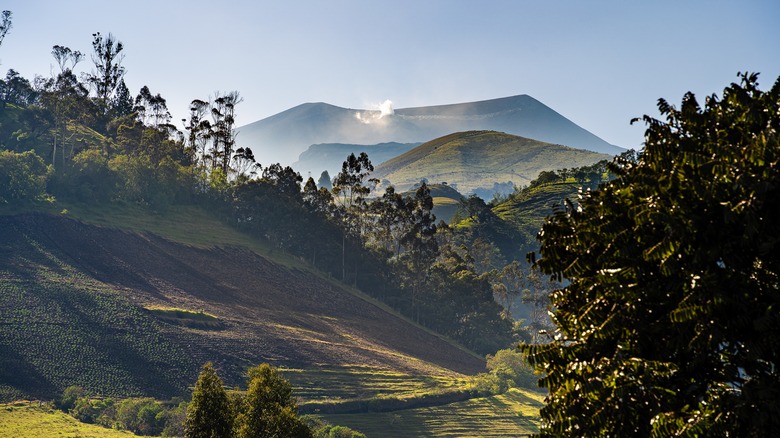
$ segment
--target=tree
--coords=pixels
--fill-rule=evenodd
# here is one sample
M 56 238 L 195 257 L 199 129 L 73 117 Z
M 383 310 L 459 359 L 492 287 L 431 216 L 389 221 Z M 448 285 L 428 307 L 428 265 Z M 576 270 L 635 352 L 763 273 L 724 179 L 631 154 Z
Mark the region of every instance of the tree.
M 361 152 L 357 158 L 354 153 L 349 155 L 342 165 L 342 169 L 336 177 L 333 183 L 333 194 L 342 196 L 342 204 L 347 208 L 351 208 L 354 204 L 359 203 L 370 193 L 370 188 L 364 185 L 364 180 L 374 169 L 373 165 L 365 152 Z
M 321 174 L 317 182 L 317 186 L 320 188 L 324 188 L 328 190 L 332 190 L 333 187 L 331 178 L 327 170 L 324 170 Z
M 0 105 L 9 103 L 21 106 L 26 106 L 31 104 L 37 99 L 37 94 L 27 79 L 23 77 L 15 70 L 9 69 L 4 80 L 0 80 Z
M 28 151 L 20 154 L 10 151 L 0 150 L 0 205 L 4 203 L 36 200 L 42 198 L 45 194 L 46 182 L 51 173 L 51 168 L 46 166 L 42 158 L 32 151 Z
M 261 170 L 261 166 L 256 162 L 253 152 L 249 147 L 245 148 L 241 147 L 236 150 L 232 160 L 236 163 L 235 168 L 236 176 L 238 181 L 245 181 L 251 179 L 256 175 L 258 170 Z
M 148 86 L 143 86 L 134 100 L 134 104 L 133 111 L 137 112 L 139 121 L 146 125 L 157 128 L 170 122 L 171 115 L 167 107 L 167 101 L 158 93 L 155 95 L 152 94 Z
M 10 30 L 12 26 L 12 22 L 11 18 L 12 16 L 12 12 L 8 10 L 4 10 L 0 16 L 1 17 L 0 22 L 0 45 L 1 45 L 6 35 Z
M 343 228 L 342 241 L 342 281 L 346 281 L 346 244 L 347 232 L 351 232 L 353 236 L 359 237 L 363 227 L 363 214 L 366 209 L 365 197 L 370 193 L 371 188 L 364 186 L 364 180 L 374 169 L 373 165 L 365 152 L 361 152 L 357 158 L 352 152 L 342 164 L 342 169 L 336 177 L 333 183 L 333 195 L 341 197 L 341 216 Z M 372 183 L 377 181 L 372 179 Z
M 216 373 L 211 362 L 205 364 L 199 376 L 192 394 L 192 400 L 188 407 L 185 429 L 185 436 L 189 438 L 216 438 L 229 437 L 233 426 L 233 414 L 229 399 L 223 387 L 223 383 Z
M 411 305 L 413 310 L 417 312 L 415 319 L 419 320 L 419 307 L 420 295 L 429 275 L 429 268 L 435 261 L 438 254 L 438 244 L 435 238 L 436 231 L 435 216 L 433 212 L 433 201 L 427 184 L 423 182 L 421 186 L 415 192 L 415 206 L 411 214 L 409 231 L 402 237 L 402 243 L 407 250 L 401 255 L 401 261 L 406 265 L 408 281 L 411 291 Z
M 503 287 L 504 294 L 501 296 L 504 300 L 504 307 L 511 313 L 512 305 L 516 298 L 522 293 L 523 287 L 526 283 L 526 276 L 520 264 L 516 259 L 503 267 L 500 273 L 499 278 Z
M 134 105 L 134 102 L 129 90 L 125 83 L 124 79 L 121 79 L 117 85 L 116 92 L 110 102 L 110 108 L 112 112 L 112 117 L 120 117 L 132 114 Z
M 401 240 L 408 232 L 411 225 L 412 213 L 415 207 L 414 201 L 409 197 L 396 192 L 394 186 L 388 186 L 381 198 L 371 202 L 371 209 L 374 219 L 374 228 L 369 236 L 375 241 L 374 245 L 381 248 L 386 252 L 398 257 L 402 250 Z
M 93 51 L 92 60 L 95 66 L 95 70 L 90 74 L 85 75 L 87 82 L 92 85 L 99 100 L 107 105 L 114 91 L 119 84 L 125 73 L 125 69 L 121 64 L 125 55 L 121 53 L 124 47 L 121 41 L 118 41 L 110 32 L 105 38 L 99 31 L 93 35 Z
M 189 119 L 182 119 L 185 125 L 184 128 L 189 133 L 187 139 L 187 147 L 194 159 L 193 162 L 200 162 L 202 166 L 205 166 L 207 159 L 207 152 L 206 147 L 208 142 L 211 138 L 212 130 L 211 124 L 206 117 L 209 111 L 209 103 L 199 99 L 195 99 L 189 104 L 190 115 Z
M 546 406 L 542 410 L 541 436 L 767 436 L 780 427 L 780 228 L 780 78 L 769 92 L 759 91 L 756 74 L 741 74 L 741 81 L 726 88 L 721 98 L 709 96 L 702 109 L 691 92 L 684 96 L 679 110 L 662 99 L 657 104 L 665 122 L 646 116 L 645 148 L 635 164 L 622 158 L 610 165 L 617 178 L 583 195 L 577 207 L 570 203 L 546 221 L 540 235 L 542 257 L 536 264 L 549 276 L 568 279 L 569 284 L 550 295 L 556 329 L 548 344 L 520 346 L 532 364 L 545 374 L 538 384 L 549 389 Z
M 72 71 L 79 62 L 83 59 L 84 55 L 79 51 L 75 51 L 65 46 L 55 45 L 52 49 L 52 55 L 56 60 L 61 72 L 62 73 L 68 70 Z
M 297 415 L 297 404 L 292 395 L 292 388 L 289 382 L 281 376 L 277 369 L 267 364 L 262 364 L 248 371 L 248 386 L 241 413 L 237 416 L 237 436 L 241 438 L 285 438 L 312 437 L 309 429 Z
M 219 167 L 225 175 L 229 175 L 231 170 L 230 163 L 234 150 L 236 133 L 234 132 L 235 116 L 235 107 L 243 100 L 237 91 L 232 91 L 224 94 L 216 93 L 215 97 L 211 105 L 212 125 L 213 130 L 211 135 L 213 146 L 211 153 L 212 159 L 212 168 Z

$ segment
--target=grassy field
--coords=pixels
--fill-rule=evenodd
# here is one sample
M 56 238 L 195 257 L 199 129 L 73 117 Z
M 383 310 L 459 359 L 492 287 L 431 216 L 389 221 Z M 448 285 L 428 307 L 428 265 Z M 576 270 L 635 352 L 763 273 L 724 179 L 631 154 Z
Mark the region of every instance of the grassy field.
M 539 423 L 538 412 L 542 405 L 543 395 L 536 392 L 519 389 L 512 389 L 504 394 L 490 397 L 478 398 L 446 405 L 390 412 L 375 413 L 322 415 L 322 417 L 333 424 L 339 424 L 361 431 L 369 437 L 413 437 L 417 436 L 436 437 L 491 437 L 522 436 L 537 432 Z
M 58 410 L 53 409 L 46 405 L 40 405 L 36 402 L 21 401 L 7 404 L 0 404 L 0 436 L 7 438 L 69 437 L 123 438 L 138 437 L 130 432 L 113 430 L 94 425 L 82 423 L 70 416 Z

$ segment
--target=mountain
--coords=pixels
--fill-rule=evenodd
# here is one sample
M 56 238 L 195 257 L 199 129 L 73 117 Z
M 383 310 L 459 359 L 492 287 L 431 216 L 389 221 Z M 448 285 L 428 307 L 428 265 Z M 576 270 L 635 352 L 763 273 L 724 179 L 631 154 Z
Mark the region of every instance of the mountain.
M 371 176 L 382 181 L 382 186 L 386 186 L 388 181 L 399 191 L 409 190 L 425 178 L 430 183 L 445 183 L 466 195 L 494 187 L 497 182 L 511 182 L 516 186 L 528 185 L 542 171 L 556 170 L 565 167 L 579 167 L 610 158 L 609 155 L 557 145 L 499 132 L 489 131 L 470 131 L 455 133 L 429 141 L 406 153 L 377 166 Z
M 414 143 L 427 141 L 455 132 L 470 130 L 493 130 L 526 137 L 542 141 L 613 155 L 620 153 L 623 149 L 610 144 L 584 129 L 527 94 L 510 97 L 467 103 L 397 109 L 375 110 L 347 109 L 324 103 L 306 103 L 269 117 L 238 128 L 237 145 L 245 147 L 250 147 L 262 165 L 278 162 L 289 164 L 295 162 L 300 154 L 313 144 L 328 143 L 375 144 L 386 142 Z M 324 169 L 313 169 L 312 174 L 320 172 Z
M 440 375 L 458 376 L 483 370 L 485 361 L 405 319 L 379 304 L 289 260 L 286 265 L 241 246 L 214 247 L 180 243 L 151 234 L 95 226 L 64 217 L 37 213 L 0 217 L 0 402 L 25 397 L 50 399 L 70 385 L 80 385 L 92 393 L 107 396 L 146 395 L 160 398 L 186 394 L 204 362 L 213 361 L 230 387 L 243 381 L 246 368 L 264 362 L 279 366 L 315 370 L 324 367 L 361 367 L 423 376 Z M 200 225 L 212 235 L 227 232 L 217 221 Z
M 309 172 L 316 181 L 323 170 L 327 170 L 332 179 L 341 171 L 342 164 L 350 153 L 357 155 L 361 152 L 367 152 L 374 166 L 404 153 L 420 145 L 422 143 L 403 143 L 391 142 L 372 145 L 366 145 L 335 143 L 314 144 L 301 154 L 298 160 L 291 166 L 306 177 Z

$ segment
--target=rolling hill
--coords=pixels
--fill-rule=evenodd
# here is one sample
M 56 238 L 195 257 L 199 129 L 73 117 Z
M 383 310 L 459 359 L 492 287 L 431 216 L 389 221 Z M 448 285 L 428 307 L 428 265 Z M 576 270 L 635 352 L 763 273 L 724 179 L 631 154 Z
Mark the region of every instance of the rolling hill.
M 149 395 L 161 398 L 185 394 L 205 361 L 213 361 L 228 385 L 240 383 L 247 367 L 263 362 L 279 366 L 311 369 L 361 367 L 416 376 L 460 376 L 481 371 L 485 362 L 469 352 L 405 320 L 383 306 L 351 290 L 347 290 L 292 261 L 284 265 L 245 247 L 197 244 L 197 238 L 181 243 L 152 234 L 96 226 L 60 216 L 36 213 L 0 217 L 0 401 L 26 397 L 50 399 L 69 385 L 80 385 L 94 393 L 111 396 Z M 165 214 L 152 220 L 167 223 L 185 236 L 199 230 Z M 222 233 L 219 221 L 202 226 L 212 234 Z
M 343 108 L 325 103 L 306 103 L 269 117 L 237 128 L 237 145 L 244 147 L 250 147 L 262 165 L 278 162 L 286 165 L 296 161 L 301 153 L 313 144 L 327 143 L 376 144 L 386 142 L 399 142 L 404 143 L 425 142 L 455 132 L 471 130 L 495 130 L 538 140 L 612 155 L 622 152 L 621 148 L 610 144 L 579 126 L 527 94 L 467 103 L 397 109 L 393 111 L 380 111 Z M 325 168 L 309 169 L 296 169 L 303 174 L 310 171 L 317 175 Z
M 408 190 L 425 178 L 430 183 L 446 183 L 466 196 L 478 189 L 491 188 L 497 182 L 512 182 L 517 186 L 527 185 L 542 171 L 556 170 L 562 167 L 577 167 L 591 164 L 610 157 L 604 154 L 557 145 L 494 131 L 471 131 L 451 134 L 425 143 L 406 153 L 379 165 L 370 177 L 388 181 L 400 191 Z

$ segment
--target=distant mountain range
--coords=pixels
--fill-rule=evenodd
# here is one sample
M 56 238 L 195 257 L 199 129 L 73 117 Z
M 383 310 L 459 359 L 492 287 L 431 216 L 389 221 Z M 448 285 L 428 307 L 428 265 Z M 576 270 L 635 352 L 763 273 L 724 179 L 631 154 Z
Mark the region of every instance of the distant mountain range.
M 239 146 L 250 147 L 261 164 L 266 165 L 279 162 L 287 166 L 299 160 L 299 155 L 312 145 L 326 143 L 340 143 L 364 145 L 374 145 L 387 142 L 416 143 L 425 142 L 451 133 L 470 130 L 494 130 L 550 143 L 612 155 L 620 153 L 623 149 L 610 144 L 579 126 L 527 94 L 509 97 L 475 102 L 380 111 L 342 108 L 325 103 L 306 103 L 269 117 L 238 128 L 237 142 Z M 317 175 L 326 167 L 318 168 L 296 168 L 300 173 L 310 172 Z
M 432 184 L 447 184 L 465 195 L 487 191 L 491 195 L 490 191 L 496 183 L 510 182 L 519 187 L 526 185 L 536 178 L 541 171 L 550 171 L 562 168 L 587 166 L 604 159 L 609 159 L 610 155 L 543 142 L 523 137 L 492 131 L 469 131 L 450 134 L 425 143 L 376 167 L 371 177 L 381 180 L 380 189 L 392 184 L 398 191 L 410 190 L 423 179 Z

